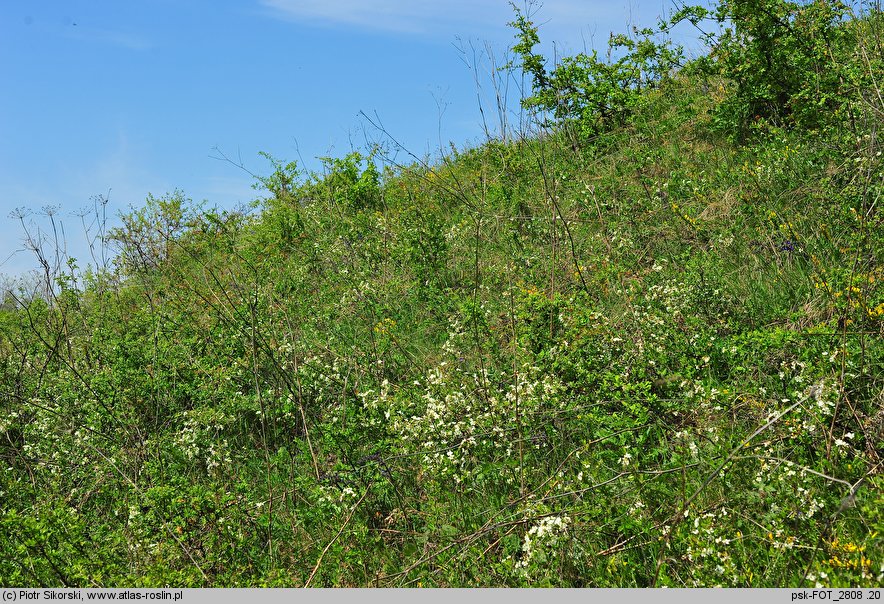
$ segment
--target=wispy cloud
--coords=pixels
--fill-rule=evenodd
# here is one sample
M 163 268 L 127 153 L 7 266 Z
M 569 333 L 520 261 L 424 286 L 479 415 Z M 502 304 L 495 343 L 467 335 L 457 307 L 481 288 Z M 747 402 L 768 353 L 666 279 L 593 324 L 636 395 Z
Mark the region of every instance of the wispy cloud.
M 65 28 L 67 37 L 77 40 L 108 45 L 135 51 L 144 51 L 149 50 L 154 47 L 153 41 L 144 36 L 139 34 L 128 32 L 76 25 L 72 25 Z
M 197 193 L 200 198 L 205 197 L 211 206 L 233 207 L 239 204 L 248 203 L 262 195 L 252 187 L 252 179 L 245 177 L 232 177 L 213 175 L 200 180 L 197 185 L 200 189 Z
M 24 221 L 27 229 L 47 253 L 54 254 L 56 249 L 80 260 L 82 265 L 93 261 L 90 241 L 96 236 L 95 225 L 91 225 L 89 234 L 84 231 L 82 212 L 94 204 L 90 201 L 94 196 L 111 194 L 108 212 L 109 226 L 117 226 L 116 213 L 131 204 L 142 205 L 148 191 L 162 191 L 147 184 L 157 180 L 139 166 L 139 158 L 133 155 L 127 134 L 122 128 L 118 128 L 115 140 L 105 147 L 93 159 L 86 159 L 51 161 L 55 178 L 48 180 L 22 176 L 18 183 L 0 184 L 0 204 L 5 214 L 14 208 L 20 208 L 25 215 Z M 0 222 L 0 273 L 21 275 L 37 267 L 35 256 L 24 243 L 25 231 L 17 219 Z M 51 225 L 46 213 L 51 207 L 57 232 Z M 85 224 L 90 224 L 93 218 L 87 215 Z
M 139 150 L 132 145 L 126 128 L 120 124 L 116 128 L 116 142 L 105 149 L 91 161 L 85 170 L 79 171 L 72 167 L 70 175 L 73 189 L 81 192 L 80 197 L 87 199 L 96 194 L 105 193 L 109 190 L 113 205 L 122 208 L 132 205 L 142 205 L 148 193 L 163 194 L 172 189 L 163 179 L 149 170 L 143 150 Z
M 501 28 L 514 17 L 512 10 L 506 0 L 445 0 L 259 0 L 260 5 L 273 17 L 301 23 L 348 26 L 360 29 L 415 34 L 439 33 L 466 35 L 480 34 L 490 28 Z M 624 31 L 634 15 L 629 0 L 614 2 L 607 0 L 546 0 L 536 8 L 534 19 L 541 27 L 543 39 L 569 38 L 575 43 L 579 37 L 600 37 L 606 43 L 609 31 Z M 524 2 L 517 0 L 516 5 L 522 7 Z M 647 8 L 637 12 L 648 13 Z
M 439 27 L 459 23 L 471 23 L 479 26 L 489 23 L 497 23 L 494 17 L 502 13 L 501 7 L 506 8 L 506 3 L 477 3 L 473 0 L 450 0 L 443 2 L 436 0 L 260 0 L 260 4 L 269 10 L 272 15 L 285 19 L 299 22 L 346 25 L 364 29 L 409 33 L 426 33 Z

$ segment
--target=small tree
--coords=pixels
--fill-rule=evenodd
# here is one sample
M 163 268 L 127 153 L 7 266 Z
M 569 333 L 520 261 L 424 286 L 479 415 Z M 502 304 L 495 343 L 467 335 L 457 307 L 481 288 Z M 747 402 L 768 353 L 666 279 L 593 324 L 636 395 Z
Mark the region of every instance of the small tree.
M 720 128 L 740 138 L 745 136 L 754 123 L 764 120 L 779 126 L 799 125 L 811 130 L 848 117 L 850 110 L 850 89 L 855 86 L 849 52 L 845 53 L 850 41 L 851 29 L 842 25 L 850 10 L 841 0 L 724 0 L 712 11 L 699 7 L 686 7 L 677 13 L 673 21 L 688 19 L 695 23 L 705 18 L 713 18 L 724 28 L 720 34 L 706 37 L 713 50 L 700 64 L 707 73 L 723 76 L 734 89 L 715 111 L 715 120 Z
M 159 198 L 149 194 L 145 206 L 120 217 L 124 226 L 113 229 L 109 232 L 109 240 L 118 244 L 120 253 L 117 259 L 126 273 L 137 273 L 157 269 L 170 257 L 173 243 L 188 229 L 197 213 L 190 200 L 185 197 L 182 191 L 178 190 Z
M 645 28 L 633 28 L 632 37 L 624 34 L 610 34 L 607 56 L 602 60 L 596 51 L 566 57 L 551 71 L 547 71 L 545 58 L 533 50 L 540 40 L 537 28 L 527 15 L 512 4 L 517 18 L 509 25 L 516 30 L 517 42 L 512 49 L 521 60 L 522 72 L 532 77 L 533 94 L 523 100 L 523 106 L 551 113 L 556 121 L 575 122 L 583 137 L 589 137 L 626 123 L 640 101 L 644 91 L 660 86 L 683 59 L 683 50 L 666 38 L 670 25 L 660 21 L 657 29 Z

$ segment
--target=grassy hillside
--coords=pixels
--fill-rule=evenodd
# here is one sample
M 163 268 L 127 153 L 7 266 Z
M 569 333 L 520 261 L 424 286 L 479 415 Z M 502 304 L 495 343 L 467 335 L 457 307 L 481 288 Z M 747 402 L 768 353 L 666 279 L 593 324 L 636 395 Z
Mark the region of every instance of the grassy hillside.
M 868 586 L 884 584 L 884 287 L 884 229 L 881 217 L 882 18 L 878 11 L 851 18 L 834 4 L 760 0 L 771 20 L 742 15 L 742 4 L 684 11 L 677 19 L 730 22 L 709 56 L 690 62 L 646 33 L 618 40 L 618 63 L 578 55 L 550 70 L 532 49 L 538 32 L 526 15 L 516 15 L 517 65 L 535 84 L 526 102 L 539 128 L 452 154 L 433 164 L 395 165 L 380 150 L 327 160 L 324 173 L 311 175 L 272 157 L 269 176 L 258 179 L 264 195 L 249 212 L 206 210 L 178 192 L 149 200 L 106 237 L 117 261 L 101 269 L 46 270 L 47 296 L 8 292 L 0 320 L 0 585 L 184 586 Z

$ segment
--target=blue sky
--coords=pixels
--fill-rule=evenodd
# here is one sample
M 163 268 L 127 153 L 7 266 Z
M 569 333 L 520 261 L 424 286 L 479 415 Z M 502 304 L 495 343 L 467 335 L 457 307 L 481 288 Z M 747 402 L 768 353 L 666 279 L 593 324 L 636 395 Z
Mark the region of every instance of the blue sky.
M 90 205 L 91 197 L 109 194 L 109 215 L 143 203 L 149 192 L 157 197 L 179 188 L 192 199 L 227 208 L 255 199 L 251 176 L 227 163 L 212 158 L 215 147 L 260 175 L 268 170 L 259 150 L 318 169 L 317 156 L 340 156 L 382 138 L 358 113 L 377 115 L 388 132 L 420 157 L 452 142 L 461 147 L 482 141 L 483 131 L 474 77 L 457 48 L 473 43 L 478 51 L 488 42 L 500 59 L 514 38 L 506 24 L 514 16 L 507 2 L 495 0 L 149 0 L 138 2 L 99 0 L 4 0 L 0 6 L 0 259 L 0 274 L 16 275 L 37 266 L 33 255 L 22 251 L 22 228 L 9 214 L 18 207 L 32 210 L 34 226 L 48 226 L 40 208 L 53 205 L 64 224 L 69 254 L 89 261 L 77 212 Z M 672 8 L 669 0 L 546 0 L 536 16 L 544 42 L 556 41 L 559 52 L 574 53 L 586 47 L 603 48 L 611 31 L 625 31 L 629 23 L 648 25 Z

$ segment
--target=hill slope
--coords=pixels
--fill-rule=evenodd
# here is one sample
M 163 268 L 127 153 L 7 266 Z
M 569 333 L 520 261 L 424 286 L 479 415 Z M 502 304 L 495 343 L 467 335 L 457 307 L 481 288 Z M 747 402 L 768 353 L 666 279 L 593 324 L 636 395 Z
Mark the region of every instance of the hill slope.
M 0 583 L 35 585 L 728 586 L 881 585 L 884 572 L 884 484 L 880 477 L 884 423 L 884 234 L 878 208 L 882 188 L 880 12 L 858 19 L 822 21 L 803 8 L 766 55 L 739 28 L 717 41 L 716 52 L 644 87 L 625 83 L 616 119 L 592 107 L 554 115 L 551 129 L 451 154 L 434 165 L 393 166 L 380 152 L 328 160 L 325 174 L 308 176 L 279 161 L 260 183 L 269 194 L 252 212 L 205 211 L 177 193 L 150 200 L 111 235 L 118 263 L 101 271 L 46 273 L 54 292 L 47 298 L 17 299 L 0 314 L 0 496 Z M 538 77 L 534 108 L 574 84 L 531 63 L 531 45 L 521 46 L 522 68 Z M 801 54 L 790 46 L 806 19 L 836 41 L 823 55 Z M 795 61 L 766 84 L 744 74 L 781 55 L 830 58 L 831 64 Z M 591 62 L 576 59 L 593 85 L 600 81 Z

